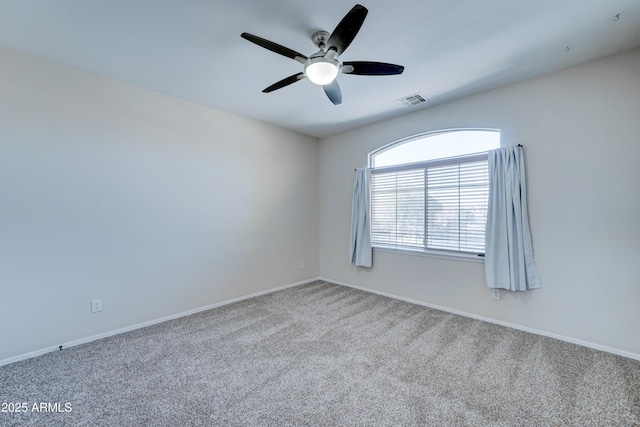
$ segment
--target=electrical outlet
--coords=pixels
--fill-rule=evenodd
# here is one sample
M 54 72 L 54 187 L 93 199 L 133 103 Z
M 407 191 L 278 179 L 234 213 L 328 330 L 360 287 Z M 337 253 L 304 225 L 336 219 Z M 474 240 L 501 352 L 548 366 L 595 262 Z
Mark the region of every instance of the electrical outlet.
M 300 261 L 299 263 L 299 267 L 300 269 L 304 269 L 304 261 Z
M 500 289 L 492 289 L 491 294 L 493 299 L 498 300 L 500 300 Z
M 101 299 L 91 300 L 91 312 L 93 313 L 102 311 L 102 303 Z

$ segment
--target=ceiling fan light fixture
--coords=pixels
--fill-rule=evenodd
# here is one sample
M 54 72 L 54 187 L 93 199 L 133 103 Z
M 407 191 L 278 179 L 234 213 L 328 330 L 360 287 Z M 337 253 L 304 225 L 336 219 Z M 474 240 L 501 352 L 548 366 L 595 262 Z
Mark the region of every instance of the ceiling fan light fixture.
M 305 65 L 304 72 L 307 78 L 314 84 L 323 86 L 329 84 L 335 80 L 339 72 L 340 66 L 338 61 L 334 59 L 329 59 L 324 57 L 310 58 Z

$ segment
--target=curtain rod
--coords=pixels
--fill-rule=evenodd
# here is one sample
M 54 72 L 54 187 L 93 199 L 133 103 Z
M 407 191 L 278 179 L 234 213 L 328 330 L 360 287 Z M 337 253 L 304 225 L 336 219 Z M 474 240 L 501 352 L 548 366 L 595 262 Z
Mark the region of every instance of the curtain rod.
M 525 147 L 521 144 L 517 144 L 518 147 L 522 148 Z M 353 170 L 355 171 L 359 170 L 357 169 L 357 168 Z

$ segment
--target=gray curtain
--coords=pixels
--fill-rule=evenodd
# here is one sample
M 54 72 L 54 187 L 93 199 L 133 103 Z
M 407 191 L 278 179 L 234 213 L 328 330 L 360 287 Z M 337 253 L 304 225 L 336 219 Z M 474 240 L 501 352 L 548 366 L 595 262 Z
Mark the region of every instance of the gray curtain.
M 363 169 L 361 168 L 356 170 L 356 174 L 353 194 L 351 224 L 350 243 L 350 255 L 351 263 L 357 266 L 368 267 L 372 267 L 372 251 L 370 229 L 370 186 L 371 176 L 370 169 Z
M 500 288 L 512 291 L 524 291 L 541 287 L 538 271 L 534 260 L 532 242 L 527 211 L 524 154 L 521 146 L 510 146 L 489 151 L 488 163 L 489 171 L 489 198 L 486 228 L 485 257 L 485 267 L 487 286 L 491 288 Z

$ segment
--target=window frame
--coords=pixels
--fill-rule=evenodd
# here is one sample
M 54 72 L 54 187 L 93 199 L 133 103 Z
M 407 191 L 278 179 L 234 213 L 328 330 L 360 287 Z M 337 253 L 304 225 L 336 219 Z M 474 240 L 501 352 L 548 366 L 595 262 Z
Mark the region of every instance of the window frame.
M 480 131 L 495 132 L 501 135 L 501 130 L 493 128 L 451 128 L 420 133 L 394 141 L 372 151 L 368 155 L 368 165 L 372 174 L 390 172 L 394 172 L 427 167 L 434 167 L 444 165 L 451 165 L 484 160 L 488 160 L 488 151 L 483 151 L 456 156 L 435 159 L 409 163 L 386 166 L 382 166 L 377 168 L 373 166 L 375 156 L 395 147 L 400 146 L 415 140 L 428 138 L 447 133 L 465 131 Z M 479 263 L 484 263 L 484 254 L 480 254 L 451 250 L 440 249 L 379 246 L 372 242 L 372 246 L 374 251 L 397 253 L 412 255 L 455 260 Z M 372 214 L 371 205 L 368 212 Z M 498 147 L 502 146 L 500 141 Z

